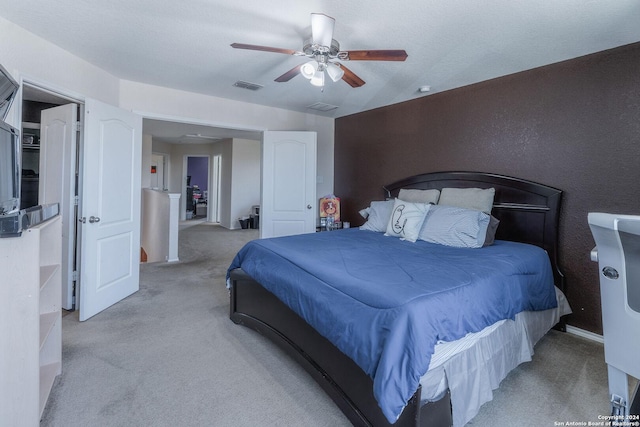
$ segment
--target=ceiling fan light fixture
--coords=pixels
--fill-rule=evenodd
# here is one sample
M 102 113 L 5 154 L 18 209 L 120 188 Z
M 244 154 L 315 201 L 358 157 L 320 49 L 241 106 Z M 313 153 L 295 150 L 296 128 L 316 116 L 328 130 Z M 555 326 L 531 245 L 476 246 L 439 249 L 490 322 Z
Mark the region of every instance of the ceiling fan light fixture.
M 341 67 L 334 63 L 329 63 L 326 69 L 327 73 L 333 82 L 337 82 L 342 78 L 344 74 L 344 70 Z
M 319 87 L 323 87 L 325 78 L 324 72 L 320 69 L 318 69 L 314 75 L 310 80 L 310 83 L 315 86 Z
M 314 76 L 316 73 L 318 69 L 318 64 L 315 60 L 311 60 L 300 67 L 300 74 L 307 79 L 311 80 Z
M 325 72 L 334 83 L 341 79 L 354 88 L 360 87 L 366 83 L 345 66 L 335 61 L 405 61 L 408 56 L 406 51 L 398 49 L 368 50 L 356 50 L 340 51 L 340 45 L 333 37 L 335 26 L 335 19 L 322 13 L 311 13 L 311 36 L 303 41 L 303 51 L 266 46 L 238 43 L 232 43 L 231 47 L 235 49 L 244 49 L 258 51 L 279 53 L 289 55 L 305 57 L 313 60 L 303 64 L 297 65 L 274 80 L 280 83 L 289 81 L 300 73 L 315 86 L 324 87 L 325 79 Z

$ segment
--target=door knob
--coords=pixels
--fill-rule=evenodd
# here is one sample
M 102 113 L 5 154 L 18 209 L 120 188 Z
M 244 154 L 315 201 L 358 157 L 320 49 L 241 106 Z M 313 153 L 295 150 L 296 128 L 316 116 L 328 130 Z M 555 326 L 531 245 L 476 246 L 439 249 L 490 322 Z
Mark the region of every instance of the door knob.
M 308 204 L 307 207 L 307 209 L 312 209 L 312 205 Z
M 92 216 L 89 218 L 89 222 L 92 223 L 96 223 L 100 221 L 100 219 L 101 218 Z

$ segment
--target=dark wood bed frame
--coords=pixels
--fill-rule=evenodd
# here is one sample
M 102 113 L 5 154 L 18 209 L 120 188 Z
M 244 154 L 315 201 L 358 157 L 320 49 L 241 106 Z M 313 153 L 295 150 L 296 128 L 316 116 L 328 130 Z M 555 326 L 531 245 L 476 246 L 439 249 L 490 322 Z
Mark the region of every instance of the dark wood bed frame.
M 373 395 L 373 381 L 351 360 L 266 289 L 238 268 L 231 273 L 230 317 L 233 322 L 252 328 L 276 343 L 311 374 L 355 426 L 391 426 L 383 415 Z M 489 173 L 465 172 L 434 172 L 410 177 L 385 186 L 385 196 L 395 197 L 401 188 L 426 189 L 441 189 L 446 187 L 467 188 L 496 188 L 492 215 L 501 221 L 496 234 L 496 239 L 530 243 L 544 248 L 549 255 L 554 273 L 555 283 L 564 293 L 564 277 L 557 264 L 558 226 L 562 192 L 552 187 L 520 179 Z M 420 388 L 418 388 L 394 426 L 450 426 L 452 422 L 451 406 L 449 393 L 437 402 L 420 405 Z M 556 328 L 565 331 L 563 320 Z

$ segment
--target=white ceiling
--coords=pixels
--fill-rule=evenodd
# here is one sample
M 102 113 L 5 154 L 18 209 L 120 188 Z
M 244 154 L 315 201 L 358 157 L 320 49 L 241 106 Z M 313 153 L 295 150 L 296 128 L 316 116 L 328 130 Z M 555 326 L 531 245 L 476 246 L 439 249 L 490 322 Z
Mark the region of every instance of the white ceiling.
M 225 98 L 334 117 L 339 117 L 423 96 L 622 45 L 640 41 L 640 0 L 407 0 L 403 1 L 375 0 L 271 0 L 191 0 L 187 1 L 165 0 L 0 0 L 0 16 L 53 43 L 120 78 Z M 346 66 L 367 82 L 361 88 L 352 88 L 343 81 L 327 83 L 323 92 L 298 75 L 287 83 L 277 83 L 273 79 L 306 60 L 299 57 L 275 53 L 233 49 L 229 44 L 236 42 L 299 50 L 310 31 L 310 15 L 313 11 L 324 13 L 336 19 L 334 37 L 344 50 L 375 49 L 405 49 L 409 56 L 405 62 L 350 61 Z M 322 113 L 306 108 L 318 102 L 339 106 L 334 110 Z M 255 92 L 233 86 L 239 80 L 255 83 L 265 87 Z M 423 84 L 432 87 L 426 95 L 417 91 Z

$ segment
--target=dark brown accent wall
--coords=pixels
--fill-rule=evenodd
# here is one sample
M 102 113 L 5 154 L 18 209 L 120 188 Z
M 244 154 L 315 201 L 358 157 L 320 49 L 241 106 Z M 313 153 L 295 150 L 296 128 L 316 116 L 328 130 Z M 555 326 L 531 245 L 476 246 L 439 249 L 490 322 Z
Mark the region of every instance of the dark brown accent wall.
M 564 190 L 560 229 L 560 265 L 566 276 L 568 299 L 574 312 L 567 321 L 570 325 L 600 334 L 602 330 L 598 271 L 597 264 L 590 260 L 590 251 L 595 245 L 587 223 L 587 212 L 640 214 L 640 42 L 610 50 L 377 109 L 336 119 L 335 128 L 335 194 L 342 199 L 343 219 L 358 225 L 363 222 L 357 212 L 368 205 L 369 201 L 383 199 L 383 185 L 414 174 L 438 171 L 482 171 L 518 177 L 549 185 Z

